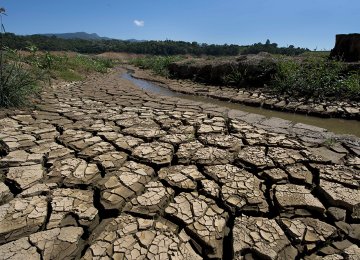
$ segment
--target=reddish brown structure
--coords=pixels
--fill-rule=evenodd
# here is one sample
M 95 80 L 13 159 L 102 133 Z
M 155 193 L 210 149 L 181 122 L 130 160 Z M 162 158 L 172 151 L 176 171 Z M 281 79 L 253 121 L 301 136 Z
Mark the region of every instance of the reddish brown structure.
M 331 51 L 330 57 L 340 59 L 347 62 L 353 62 L 360 61 L 360 34 L 356 33 L 352 34 L 340 34 L 336 35 L 336 42 L 335 46 Z

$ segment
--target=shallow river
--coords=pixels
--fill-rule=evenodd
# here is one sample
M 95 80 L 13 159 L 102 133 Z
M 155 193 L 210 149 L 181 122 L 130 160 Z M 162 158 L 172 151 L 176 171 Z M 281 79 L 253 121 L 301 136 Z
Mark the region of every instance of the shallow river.
M 307 124 L 316 126 L 327 129 L 332 132 L 339 134 L 352 134 L 360 137 L 360 121 L 354 120 L 349 120 L 334 118 L 323 118 L 310 116 L 299 114 L 284 112 L 261 108 L 262 107 L 253 107 L 244 105 L 237 103 L 233 103 L 202 96 L 190 95 L 179 93 L 157 85 L 151 82 L 134 78 L 128 73 L 124 73 L 121 78 L 129 80 L 135 84 L 135 85 L 144 90 L 158 95 L 176 97 L 194 101 L 214 104 L 226 108 L 259 114 L 268 117 L 276 117 L 295 122 Z

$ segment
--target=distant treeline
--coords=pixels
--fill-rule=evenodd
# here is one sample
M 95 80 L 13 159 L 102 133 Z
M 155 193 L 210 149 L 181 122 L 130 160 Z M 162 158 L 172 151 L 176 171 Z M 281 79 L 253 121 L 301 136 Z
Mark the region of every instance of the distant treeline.
M 228 56 L 242 54 L 256 54 L 260 52 L 267 52 L 275 54 L 294 55 L 298 55 L 310 50 L 305 48 L 296 48 L 291 45 L 288 47 L 278 47 L 276 43 L 272 43 L 268 40 L 265 44 L 259 43 L 248 46 L 230 45 L 200 44 L 196 42 L 173 41 L 169 40 L 163 41 L 143 41 L 137 42 L 118 40 L 94 40 L 72 39 L 64 39 L 53 36 L 36 35 L 22 36 L 16 35 L 12 33 L 7 33 L 3 35 L 5 44 L 8 48 L 23 50 L 30 46 L 36 46 L 39 50 L 48 51 L 72 51 L 81 53 L 96 54 L 106 52 L 122 52 L 140 54 L 163 55 L 203 55 Z

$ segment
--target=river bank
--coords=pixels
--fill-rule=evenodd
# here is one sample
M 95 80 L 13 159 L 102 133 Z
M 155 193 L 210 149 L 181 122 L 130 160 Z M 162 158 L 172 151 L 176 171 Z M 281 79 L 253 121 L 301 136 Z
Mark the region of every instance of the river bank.
M 141 79 L 148 80 L 163 84 L 163 86 L 170 88 L 171 90 L 186 94 L 204 96 L 220 100 L 244 104 L 249 106 L 262 107 L 268 109 L 286 112 L 310 115 L 312 116 L 328 118 L 341 118 L 355 120 L 360 120 L 360 103 L 355 101 L 336 100 L 319 102 L 314 100 L 296 99 L 289 96 L 281 96 L 271 93 L 266 88 L 246 89 L 239 89 L 223 86 L 206 85 L 187 80 L 165 78 L 154 74 L 149 71 L 143 70 L 135 69 L 134 77 Z
M 248 115 L 249 122 L 255 124 L 259 127 L 262 127 L 261 121 L 266 121 L 271 118 L 273 119 L 282 120 L 282 124 L 283 128 L 290 128 L 296 124 L 301 123 L 307 125 L 315 126 L 322 129 L 326 129 L 330 132 L 333 132 L 337 134 L 343 134 L 354 135 L 360 137 L 360 122 L 356 120 L 350 120 L 335 118 L 321 118 L 302 114 L 298 114 L 266 109 L 261 107 L 247 106 L 243 104 L 220 100 L 204 96 L 185 94 L 171 90 L 169 87 L 162 83 L 140 79 L 132 76 L 134 70 L 131 70 L 127 73 L 120 76 L 123 78 L 129 80 L 140 88 L 152 94 L 164 96 L 176 97 L 197 102 L 201 102 L 219 106 L 233 111 L 233 113 L 240 113 L 243 115 Z M 254 115 L 259 119 L 255 122 L 253 118 L 250 119 L 250 115 Z M 265 122 L 265 126 L 270 127 Z

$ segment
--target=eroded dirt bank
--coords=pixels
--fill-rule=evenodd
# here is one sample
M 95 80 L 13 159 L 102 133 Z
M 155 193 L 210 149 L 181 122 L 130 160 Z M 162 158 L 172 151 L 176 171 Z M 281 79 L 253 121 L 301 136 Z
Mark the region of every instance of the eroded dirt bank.
M 327 101 L 306 100 L 305 98 L 296 98 L 289 96 L 280 96 L 271 92 L 266 88 L 242 88 L 238 89 L 231 87 L 211 84 L 205 85 L 191 80 L 193 75 L 197 75 L 198 72 L 192 72 L 187 66 L 191 66 L 186 64 L 181 66 L 175 63 L 171 70 L 179 70 L 179 74 L 175 74 L 174 78 L 170 79 L 155 75 L 150 72 L 131 67 L 129 67 L 135 71 L 132 75 L 136 78 L 157 82 L 170 89 L 177 92 L 192 95 L 205 96 L 216 99 L 238 103 L 256 107 L 262 107 L 268 109 L 314 116 L 328 118 L 327 117 L 360 120 L 360 103 L 356 101 L 337 100 Z M 212 73 L 208 72 L 201 78 L 211 79 Z M 261 81 L 257 84 L 252 82 L 256 86 L 261 86 L 265 83 Z M 200 69 L 211 66 L 199 65 Z M 184 72 L 185 76 L 178 76 Z M 224 74 L 220 73 L 219 78 Z M 261 71 L 261 67 L 256 69 Z M 217 71 L 222 69 L 213 69 Z
M 53 89 L 42 95 L 42 103 L 36 111 L 14 115 L 0 119 L 0 166 L 6 182 L 0 184 L 0 255 L 5 259 L 61 259 L 65 258 L 100 259 L 252 259 L 324 259 L 356 259 L 360 254 L 360 143 L 358 138 L 339 138 L 328 147 L 318 145 L 334 135 L 324 130 L 301 124 L 291 128 L 275 119 L 260 127 L 250 124 L 257 121 L 256 115 L 246 115 L 214 106 L 168 97 L 157 97 L 143 92 L 126 80 L 119 78 L 120 71 L 114 71 L 111 75 L 90 79 L 86 82 Z

